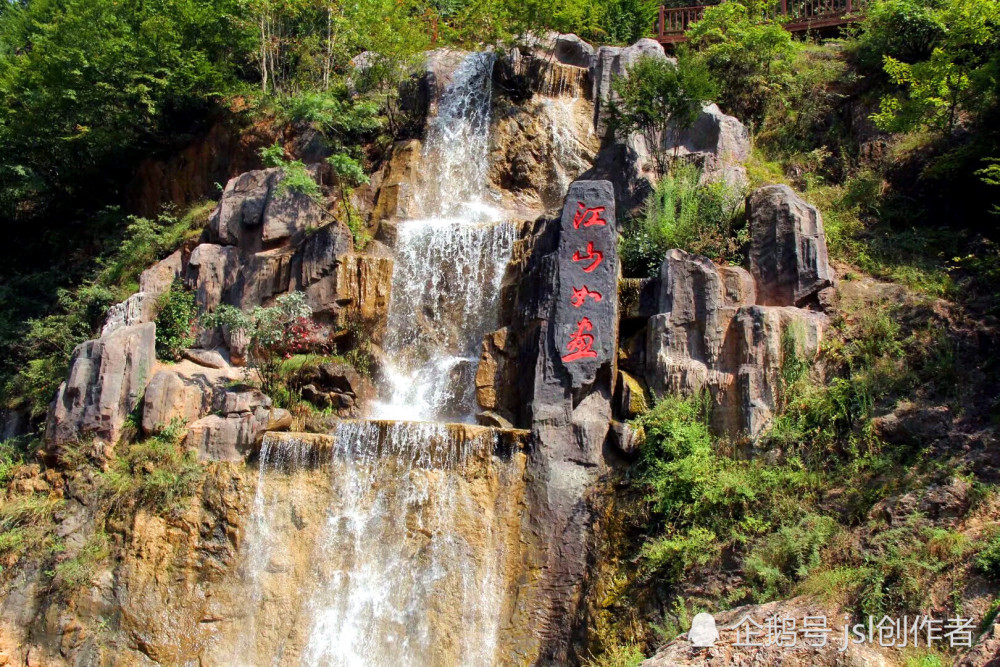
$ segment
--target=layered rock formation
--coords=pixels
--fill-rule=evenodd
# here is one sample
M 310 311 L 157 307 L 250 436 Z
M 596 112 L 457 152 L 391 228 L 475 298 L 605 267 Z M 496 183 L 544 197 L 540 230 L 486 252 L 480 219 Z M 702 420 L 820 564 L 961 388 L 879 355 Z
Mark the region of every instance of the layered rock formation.
M 635 300 L 619 299 L 616 215 L 636 204 L 652 184 L 644 149 L 633 139 L 598 150 L 611 77 L 642 56 L 665 57 L 656 42 L 596 50 L 573 36 L 558 36 L 510 59 L 510 73 L 527 85 L 495 100 L 480 210 L 496 202 L 531 222 L 500 223 L 516 237 L 500 295 L 500 323 L 483 340 L 480 359 L 449 358 L 452 386 L 473 376 L 480 424 L 504 428 L 422 422 L 351 421 L 375 393 L 354 371 L 330 364 L 303 378 L 302 395 L 326 411 L 327 434 L 273 433 L 291 428 L 291 416 L 258 391 L 234 384 L 243 375 L 213 349 L 218 333 L 206 330 L 181 364 L 155 366 L 153 304 L 179 277 L 205 312 L 227 303 L 248 310 L 291 290 L 302 290 L 317 317 L 328 322 L 358 322 L 379 343 L 387 318 L 394 265 L 390 250 L 419 212 L 455 215 L 457 209 L 419 208 L 418 185 L 428 175 L 426 145 L 416 140 L 401 141 L 373 179 L 365 217 L 376 240 L 368 253 L 356 252 L 351 232 L 312 198 L 283 188 L 280 169 L 250 171 L 229 181 L 200 243 L 177 252 L 143 273 L 140 293 L 114 309 L 102 338 L 81 346 L 51 414 L 50 441 L 57 445 L 91 434 L 114 442 L 128 414 L 141 404 L 143 433 L 153 434 L 177 420 L 188 424 L 187 444 L 208 462 L 209 478 L 189 506 L 167 517 L 141 512 L 132 517 L 116 572 L 100 572 L 100 610 L 120 610 L 121 655 L 139 662 L 224 664 L 233 658 L 332 661 L 355 649 L 357 638 L 377 637 L 377 661 L 434 664 L 564 664 L 573 660 L 593 551 L 595 518 L 586 496 L 609 463 L 634 454 L 638 440 L 620 421 L 643 410 L 649 387 L 660 393 L 712 392 L 718 430 L 753 437 L 763 431 L 780 400 L 778 375 L 790 348 L 809 358 L 820 343 L 826 316 L 818 309 L 829 286 L 821 219 L 787 192 L 760 193 L 752 207 L 755 247 L 751 273 L 676 250 L 666 256 L 658 278 L 634 286 Z M 745 127 L 710 104 L 690 132 L 668 139 L 713 177 L 735 178 L 748 149 Z M 430 54 L 413 106 L 434 110 L 464 53 L 441 51 Z M 407 317 L 439 341 L 456 336 L 438 317 L 450 290 L 440 288 L 437 304 L 417 299 Z M 97 623 L 86 602 L 58 623 L 45 615 L 45 633 L 71 635 L 70 626 Z M 417 293 L 462 262 L 464 254 L 452 251 L 432 273 L 414 273 Z M 102 655 L 92 637 L 67 649 L 65 656 Z M 364 605 L 376 589 L 389 611 Z M 454 290 L 474 272 L 455 271 Z M 431 192 L 439 194 L 454 185 L 446 180 Z M 563 205 L 557 219 L 540 214 Z M 606 173 L 610 181 L 577 177 Z M 385 591 L 386 580 L 405 582 Z
M 735 438 L 759 436 L 766 429 L 782 400 L 781 368 L 795 359 L 810 360 L 817 354 L 828 318 L 821 310 L 804 310 L 800 305 L 820 303 L 820 294 L 826 300 L 833 285 L 820 214 L 785 186 L 765 186 L 751 197 L 751 272 L 733 266 L 717 266 L 708 259 L 672 249 L 663 262 L 655 287 L 657 294 L 657 313 L 648 318 L 645 355 L 638 361 L 650 389 L 657 394 L 691 395 L 708 389 L 713 399 L 712 422 L 717 431 Z

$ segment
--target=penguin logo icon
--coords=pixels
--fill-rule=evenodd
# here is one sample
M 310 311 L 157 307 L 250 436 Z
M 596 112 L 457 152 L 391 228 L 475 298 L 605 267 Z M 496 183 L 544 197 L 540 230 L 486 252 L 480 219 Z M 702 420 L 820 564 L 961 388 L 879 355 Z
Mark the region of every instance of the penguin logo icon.
M 691 628 L 688 633 L 688 638 L 694 647 L 700 648 L 713 646 L 720 636 L 716 626 L 715 619 L 711 614 L 703 612 L 696 615 L 693 620 Z

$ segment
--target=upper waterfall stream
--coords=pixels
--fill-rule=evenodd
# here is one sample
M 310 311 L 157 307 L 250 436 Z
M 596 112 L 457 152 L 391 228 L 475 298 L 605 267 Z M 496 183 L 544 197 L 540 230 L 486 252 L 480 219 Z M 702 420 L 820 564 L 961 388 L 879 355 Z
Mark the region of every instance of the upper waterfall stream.
M 439 101 L 437 114 L 430 120 L 421 158 L 422 174 L 414 197 L 419 218 L 399 222 L 389 315 L 386 350 L 390 365 L 387 373 L 389 386 L 374 411 L 375 418 L 441 421 L 474 421 L 474 377 L 482 335 L 495 326 L 500 282 L 511 252 L 515 230 L 492 200 L 488 189 L 489 137 L 491 116 L 493 53 L 474 53 L 463 61 Z

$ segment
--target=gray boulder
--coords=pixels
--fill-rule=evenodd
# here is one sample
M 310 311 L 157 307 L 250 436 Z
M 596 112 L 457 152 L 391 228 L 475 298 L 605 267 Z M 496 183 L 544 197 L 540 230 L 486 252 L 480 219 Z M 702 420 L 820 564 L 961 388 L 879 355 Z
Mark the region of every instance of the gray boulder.
M 222 245 L 235 246 L 246 252 L 257 252 L 279 240 L 300 236 L 309 228 L 321 226 L 327 212 L 310 197 L 302 193 L 281 188 L 280 183 L 285 177 L 283 170 L 278 167 L 242 173 L 228 182 L 219 203 L 209 217 L 209 238 Z M 318 178 L 318 165 L 310 167 L 313 178 Z
M 175 278 L 182 278 L 184 271 L 183 253 L 180 249 L 141 273 L 139 284 L 139 291 L 147 294 L 155 298 L 169 290 Z
M 749 203 L 749 219 L 751 237 L 750 267 L 758 286 L 758 303 L 765 305 L 793 305 L 800 306 L 820 301 L 820 292 L 834 285 L 834 276 L 829 264 L 822 216 L 818 210 L 804 201 L 788 185 L 770 185 L 758 189 L 752 196 Z
M 113 442 L 120 436 L 126 418 L 138 404 L 149 381 L 155 362 L 155 323 L 118 328 L 100 339 L 88 341 L 76 347 L 71 357 L 69 376 L 59 389 L 49 411 L 46 432 L 46 445 L 57 447 L 89 435 Z
M 771 307 L 755 305 L 756 296 L 752 276 L 742 268 L 716 265 L 709 259 L 678 250 L 670 250 L 664 260 L 659 278 L 659 313 L 648 320 L 645 372 L 649 388 L 657 395 L 671 394 L 689 396 L 707 389 L 713 398 L 712 425 L 717 432 L 736 437 L 756 437 L 766 430 L 779 403 L 780 374 L 786 350 L 785 338 L 791 336 L 799 358 L 810 360 L 817 353 L 827 320 L 824 314 L 793 307 Z
M 604 135 L 607 129 L 606 121 L 603 117 L 606 113 L 606 105 L 612 94 L 611 86 L 614 77 L 624 75 L 628 68 L 644 56 L 673 60 L 667 57 L 661 45 L 653 39 L 644 38 L 627 47 L 602 46 L 597 51 L 590 67 L 591 84 L 592 86 L 591 97 L 594 101 L 594 123 L 599 135 Z
M 574 34 L 555 34 L 553 38 L 552 53 L 555 60 L 562 64 L 585 68 L 589 68 L 593 65 L 596 54 L 594 47 Z
M 156 298 L 144 292 L 137 292 L 124 301 L 114 305 L 109 308 L 101 334 L 103 336 L 121 328 L 153 321 L 155 317 L 155 306 Z
M 198 246 L 193 250 L 188 263 L 186 279 L 187 286 L 195 291 L 197 303 L 201 310 L 210 312 L 223 301 L 236 282 L 240 266 L 239 250 L 235 247 L 204 243 Z

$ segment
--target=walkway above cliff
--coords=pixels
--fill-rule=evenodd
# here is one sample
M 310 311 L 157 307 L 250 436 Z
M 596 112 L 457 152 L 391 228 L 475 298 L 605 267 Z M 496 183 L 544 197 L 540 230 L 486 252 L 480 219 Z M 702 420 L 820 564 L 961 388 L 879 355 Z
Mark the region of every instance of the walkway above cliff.
M 779 0 L 773 11 L 774 16 L 779 17 L 785 28 L 794 33 L 844 26 L 857 21 L 862 17 L 867 5 L 867 0 Z M 676 8 L 660 7 L 657 25 L 657 40 L 665 46 L 684 42 L 688 39 L 686 33 L 690 26 L 702 18 L 707 4 Z

